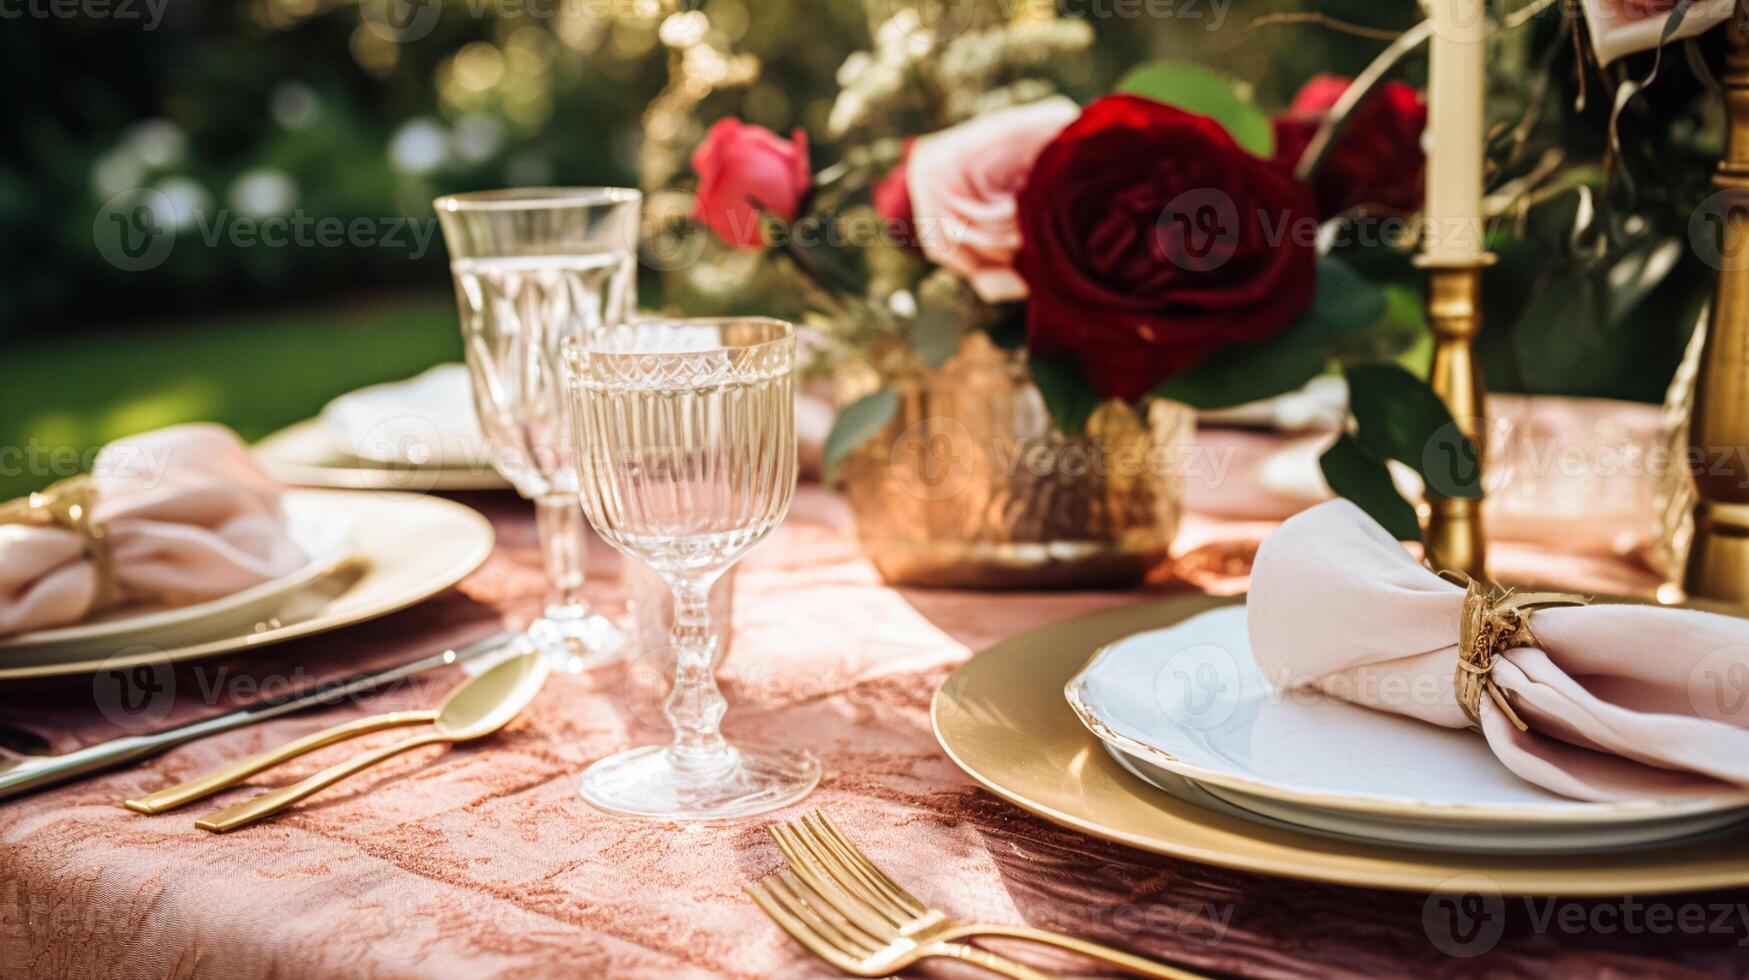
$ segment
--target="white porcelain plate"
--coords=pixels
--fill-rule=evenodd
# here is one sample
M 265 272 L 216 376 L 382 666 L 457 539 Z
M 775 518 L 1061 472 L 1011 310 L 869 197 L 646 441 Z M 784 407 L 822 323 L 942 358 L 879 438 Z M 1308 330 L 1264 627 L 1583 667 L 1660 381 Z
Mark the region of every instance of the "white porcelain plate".
M 1601 803 L 1570 800 L 1521 780 L 1500 764 L 1479 736 L 1360 707 L 1310 691 L 1272 693 L 1257 670 L 1249 650 L 1243 605 L 1207 611 L 1166 629 L 1134 634 L 1102 648 L 1064 689 L 1073 711 L 1130 769 L 1151 782 L 1147 766 L 1193 780 L 1212 795 L 1245 812 L 1339 835 L 1431 847 L 1494 850 L 1589 849 L 1637 845 L 1687 836 L 1749 817 L 1749 794 L 1734 792 L 1702 798 Z
M 349 516 L 319 505 L 308 499 L 288 495 L 285 504 L 287 533 L 310 559 L 301 568 L 252 587 L 208 601 L 171 608 L 120 608 L 79 624 L 18 634 L 0 641 L 0 656 L 54 653 L 73 656 L 112 651 L 121 646 L 143 644 L 160 646 L 185 643 L 244 622 L 255 622 L 263 610 L 275 606 L 281 599 L 335 569 L 352 554 L 353 523 Z

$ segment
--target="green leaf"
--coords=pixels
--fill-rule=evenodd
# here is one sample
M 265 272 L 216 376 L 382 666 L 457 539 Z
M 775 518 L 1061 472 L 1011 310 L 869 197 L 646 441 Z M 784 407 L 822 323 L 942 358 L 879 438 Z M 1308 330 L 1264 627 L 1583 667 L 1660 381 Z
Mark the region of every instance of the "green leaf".
M 881 388 L 851 403 L 839 412 L 823 447 L 823 459 L 827 466 L 834 466 L 859 445 L 879 432 L 896 413 L 899 403 L 899 395 L 892 388 Z
M 1078 435 L 1084 431 L 1088 419 L 1101 400 L 1098 393 L 1086 379 L 1076 359 L 1069 355 L 1038 356 L 1029 356 L 1029 367 L 1033 381 L 1040 391 L 1050 414 L 1060 431 L 1067 435 Z
M 1273 129 L 1268 115 L 1241 96 L 1233 82 L 1219 73 L 1194 62 L 1161 61 L 1139 66 L 1128 73 L 1115 88 L 1117 92 L 1141 95 L 1194 113 L 1209 116 L 1222 125 L 1236 142 L 1259 157 L 1268 158 L 1273 154 Z
M 1474 443 L 1461 431 L 1444 403 L 1426 383 L 1394 363 L 1352 365 L 1346 370 L 1350 410 L 1356 421 L 1358 441 L 1377 457 L 1400 460 L 1414 468 L 1422 476 L 1429 492 L 1448 498 L 1474 498 L 1480 496 L 1480 466 Z
M 950 308 L 925 304 L 914 320 L 911 334 L 914 351 L 932 368 L 939 368 L 958 350 L 965 317 Z
M 1351 436 L 1344 434 L 1320 457 L 1320 468 L 1329 487 L 1340 496 L 1353 502 L 1399 540 L 1421 541 L 1421 530 L 1414 508 L 1398 492 L 1384 461 L 1371 453 Z
M 1273 397 L 1299 388 L 1324 370 L 1327 363 L 1356 335 L 1372 327 L 1387 310 L 1386 291 L 1353 272 L 1343 261 L 1332 258 L 1319 259 L 1316 289 L 1309 307 L 1292 323 L 1271 338 L 1257 343 L 1234 343 L 1215 352 L 1196 365 L 1158 385 L 1150 394 L 1179 401 L 1200 409 L 1225 408 Z

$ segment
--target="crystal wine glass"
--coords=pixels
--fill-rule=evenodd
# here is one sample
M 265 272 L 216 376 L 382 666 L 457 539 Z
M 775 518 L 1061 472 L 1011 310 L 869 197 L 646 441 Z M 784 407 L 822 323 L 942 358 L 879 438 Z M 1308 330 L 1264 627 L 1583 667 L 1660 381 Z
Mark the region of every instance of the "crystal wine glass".
M 605 617 L 592 613 L 584 596 L 588 533 L 579 504 L 559 358 L 561 341 L 623 322 L 634 300 L 635 257 L 641 202 L 638 191 L 618 188 L 529 188 L 451 195 L 434 201 L 450 256 L 475 407 L 496 468 L 524 497 L 535 501 L 539 542 L 551 590 L 541 616 L 529 626 L 527 633 L 557 668 L 574 671 L 616 658 L 625 641 L 622 631 Z
M 665 819 L 736 818 L 780 807 L 807 796 L 819 779 L 819 763 L 805 751 L 727 744 L 718 729 L 727 706 L 713 674 L 718 652 L 709 599 L 711 584 L 782 521 L 791 502 L 797 475 L 794 406 L 795 336 L 789 323 L 756 318 L 635 322 L 566 341 L 564 360 L 574 419 L 583 510 L 605 541 L 660 575 L 672 590 L 676 681 L 663 709 L 675 732 L 672 745 L 636 748 L 595 762 L 582 774 L 581 793 L 589 803 L 609 812 Z

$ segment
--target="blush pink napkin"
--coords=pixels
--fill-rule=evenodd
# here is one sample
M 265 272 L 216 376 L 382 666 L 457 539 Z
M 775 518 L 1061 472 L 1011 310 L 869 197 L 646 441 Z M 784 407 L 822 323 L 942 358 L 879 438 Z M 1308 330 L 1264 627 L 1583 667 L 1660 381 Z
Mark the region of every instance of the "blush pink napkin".
M 246 446 L 228 429 L 212 424 L 189 424 L 118 440 L 101 450 L 93 466 L 93 521 L 105 528 L 117 585 L 126 602 L 154 606 L 183 605 L 226 595 L 296 570 L 309 559 L 288 536 L 281 507 L 281 487 L 259 468 Z M 0 636 L 76 623 L 95 611 L 99 577 L 78 533 L 58 527 L 0 525 Z
M 1603 801 L 1707 795 L 1749 785 L 1749 711 L 1740 697 L 1749 693 L 1749 620 L 1698 611 L 1639 605 L 1601 604 L 1540 610 L 1531 619 L 1542 649 L 1516 648 L 1495 661 L 1493 676 L 1531 729 L 1520 733 L 1485 694 L 1480 703 L 1482 735 L 1505 767 L 1526 780 L 1572 798 Z M 1257 555 L 1248 605 L 1248 625 L 1253 654 L 1266 681 L 1278 689 L 1309 686 L 1368 707 L 1458 729 L 1470 725 L 1451 688 L 1464 591 L 1430 572 L 1356 506 L 1338 499 L 1290 518 L 1264 541 Z

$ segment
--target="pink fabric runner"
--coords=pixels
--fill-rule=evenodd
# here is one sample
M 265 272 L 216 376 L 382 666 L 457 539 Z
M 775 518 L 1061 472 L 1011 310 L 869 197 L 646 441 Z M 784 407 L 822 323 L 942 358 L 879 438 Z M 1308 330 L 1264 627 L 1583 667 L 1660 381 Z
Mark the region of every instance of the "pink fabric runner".
M 782 864 L 760 821 L 686 827 L 619 820 L 592 811 L 575 796 L 575 774 L 593 758 L 662 737 L 653 691 L 625 679 L 650 673 L 609 668 L 586 676 L 555 676 L 523 718 L 497 737 L 473 747 L 416 752 L 263 824 L 220 838 L 193 828 L 191 811 L 149 818 L 123 810 L 118 802 L 354 715 L 437 702 L 455 677 L 435 674 L 355 705 L 295 716 L 196 742 L 131 768 L 0 805 L 0 976 L 305 977 L 312 976 L 811 977 L 831 974 L 763 918 L 739 889 Z M 821 755 L 827 776 L 808 806 L 824 808 L 920 896 L 960 913 L 1059 928 L 1216 971 L 1262 976 L 1376 976 L 1462 969 L 1427 940 L 1421 896 L 1325 886 L 1224 870 L 1142 853 L 1060 829 L 978 790 L 940 752 L 929 729 L 928 700 L 946 672 L 978 649 L 1036 624 L 1146 598 L 1146 594 L 977 594 L 886 589 L 858 552 L 843 502 L 817 487 L 804 488 L 786 525 L 746 561 L 736 588 L 736 650 L 725 669 L 730 735 L 808 746 Z M 492 560 L 455 590 L 411 610 L 334 634 L 177 670 L 171 697 L 147 698 L 137 714 L 101 679 L 58 690 L 0 694 L 0 724 L 46 733 L 59 748 L 115 735 L 119 722 L 163 724 L 263 686 L 396 661 L 485 634 L 532 613 L 545 592 L 527 506 L 502 494 L 468 498 L 492 517 L 501 537 Z M 1741 931 L 1691 936 L 1555 931 L 1513 904 L 1504 937 L 1483 964 L 1505 972 L 1726 972 L 1742 968 Z M 1227 588 L 1243 587 L 1242 569 L 1266 524 L 1227 523 L 1191 516 L 1181 538 L 1185 575 Z M 1656 583 L 1644 572 L 1505 549 L 1499 557 L 1590 588 L 1642 591 Z M 294 779 L 359 749 L 355 742 L 302 759 L 254 785 Z M 611 602 L 617 561 L 603 547 L 595 592 Z M 1742 903 L 1749 892 L 1695 900 Z M 1152 592 L 1187 588 L 1175 575 Z

